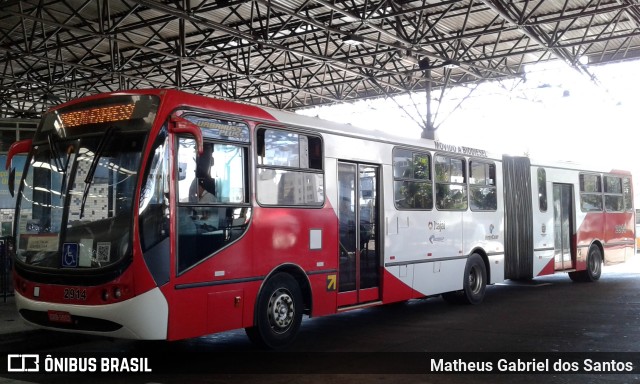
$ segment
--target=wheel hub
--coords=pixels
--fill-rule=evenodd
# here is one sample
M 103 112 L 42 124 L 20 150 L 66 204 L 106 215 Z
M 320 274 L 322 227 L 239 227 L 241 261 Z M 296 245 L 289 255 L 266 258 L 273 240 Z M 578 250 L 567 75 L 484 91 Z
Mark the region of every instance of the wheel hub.
M 288 327 L 292 324 L 295 311 L 293 300 L 289 292 L 282 290 L 278 290 L 273 294 L 269 303 L 268 313 L 270 326 L 276 332 L 281 333 L 287 330 Z
M 472 268 L 469 274 L 468 279 L 469 286 L 474 294 L 479 292 L 481 288 L 482 284 L 482 277 L 478 270 L 474 267 L 475 268 Z

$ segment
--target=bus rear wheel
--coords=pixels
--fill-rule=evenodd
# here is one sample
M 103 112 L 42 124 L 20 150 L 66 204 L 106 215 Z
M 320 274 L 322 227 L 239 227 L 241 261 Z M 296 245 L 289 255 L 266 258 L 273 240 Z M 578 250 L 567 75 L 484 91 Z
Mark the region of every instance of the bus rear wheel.
M 448 292 L 442 294 L 443 299 L 449 303 L 462 304 L 470 304 L 474 305 L 479 304 L 483 301 L 486 289 L 487 277 L 486 267 L 482 258 L 478 253 L 473 253 L 467 261 L 464 274 L 463 287 L 462 291 Z
M 597 281 L 601 277 L 602 269 L 602 265 L 603 261 L 602 256 L 600 249 L 596 246 L 592 246 L 589 250 L 587 258 L 587 267 L 584 271 L 570 272 L 569 275 L 572 281 L 579 282 L 593 282 Z
M 256 313 L 254 326 L 245 329 L 250 340 L 261 348 L 276 349 L 284 347 L 292 342 L 296 337 L 302 321 L 303 305 L 302 295 L 297 282 L 291 275 L 284 273 L 278 273 L 267 281 L 259 294 L 256 305 Z

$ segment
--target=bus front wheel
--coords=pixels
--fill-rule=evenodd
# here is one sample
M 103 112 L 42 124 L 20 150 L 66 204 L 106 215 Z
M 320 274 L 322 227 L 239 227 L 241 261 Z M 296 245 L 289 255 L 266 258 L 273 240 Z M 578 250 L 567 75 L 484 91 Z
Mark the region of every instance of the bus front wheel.
M 296 336 L 301 324 L 304 306 L 301 292 L 297 282 L 290 274 L 280 272 L 271 277 L 263 287 L 258 297 L 256 305 L 256 313 L 254 326 L 245 329 L 250 341 L 263 348 L 276 349 L 284 347 L 292 342 Z

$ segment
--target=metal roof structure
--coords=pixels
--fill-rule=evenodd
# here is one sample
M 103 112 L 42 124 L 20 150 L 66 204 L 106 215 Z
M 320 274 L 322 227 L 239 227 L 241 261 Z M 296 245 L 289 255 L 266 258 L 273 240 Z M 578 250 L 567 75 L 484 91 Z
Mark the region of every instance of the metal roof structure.
M 523 76 L 525 65 L 552 60 L 561 60 L 589 76 L 590 65 L 628 60 L 640 56 L 640 6 L 636 0 L 264 0 L 245 1 L 166 0 L 25 0 L 0 2 L 0 118 L 37 118 L 48 106 L 90 94 L 136 88 L 173 88 L 287 110 L 425 90 L 428 83 L 435 88 Z

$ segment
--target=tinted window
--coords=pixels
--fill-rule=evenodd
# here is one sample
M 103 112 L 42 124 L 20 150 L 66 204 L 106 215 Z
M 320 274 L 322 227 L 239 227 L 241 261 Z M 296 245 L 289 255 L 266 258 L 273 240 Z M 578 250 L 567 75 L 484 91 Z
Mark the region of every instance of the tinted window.
M 257 180 L 257 201 L 263 205 L 310 206 L 322 206 L 324 202 L 324 178 L 322 157 L 323 155 L 321 138 L 317 136 L 275 129 L 269 128 L 260 128 L 257 134 L 257 155 L 258 159 Z
M 601 176 L 596 174 L 580 174 L 579 178 L 580 186 L 580 197 L 581 209 L 584 211 L 603 211 L 602 183 L 601 182 Z
M 547 198 L 546 175 L 546 171 L 542 168 L 538 168 L 537 175 L 538 186 L 539 206 L 540 211 L 545 212 L 547 211 Z
M 465 159 L 455 158 L 439 155 L 435 157 L 436 198 L 436 207 L 441 210 L 466 210 L 468 205 L 467 196 L 467 190 L 465 168 Z
M 492 211 L 497 209 L 496 175 L 495 164 L 476 161 L 469 162 L 469 196 L 470 208 L 475 211 Z
M 399 209 L 432 209 L 433 205 L 432 176 L 431 178 L 431 156 L 426 153 L 420 153 L 405 149 L 396 148 L 393 152 L 394 194 L 395 205 Z

